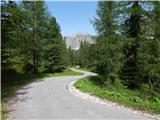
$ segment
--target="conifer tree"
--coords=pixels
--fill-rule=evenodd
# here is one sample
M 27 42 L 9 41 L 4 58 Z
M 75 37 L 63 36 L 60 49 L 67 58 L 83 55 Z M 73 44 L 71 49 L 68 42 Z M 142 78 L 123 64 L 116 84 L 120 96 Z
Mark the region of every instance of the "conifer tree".
M 79 52 L 79 58 L 80 62 L 79 62 L 81 67 L 88 67 L 89 65 L 89 43 L 88 43 L 85 41 L 81 41 Z
M 144 57 L 143 62 L 143 66 L 140 66 L 144 69 L 143 70 L 141 73 L 145 82 L 149 85 L 151 92 L 153 95 L 156 94 L 155 91 L 159 92 L 160 84 L 160 25 L 159 20 L 160 22 L 160 15 L 159 17 L 160 11 L 160 2 L 156 1 L 155 2 L 151 2 L 154 7 L 154 9 L 150 12 L 152 16 L 153 17 L 148 17 L 152 29 L 151 33 L 149 33 L 150 36 L 143 43 L 145 47 L 143 47 L 143 55 Z
M 61 35 L 60 30 L 60 28 L 56 21 L 55 17 L 51 17 L 48 24 L 48 29 L 46 30 L 50 30 L 47 33 L 46 45 L 44 47 L 43 51 L 43 55 L 44 65 L 47 70 L 55 72 L 56 71 L 61 71 L 63 68 L 65 64 L 63 58 L 64 57 L 63 54 L 63 49 L 65 49 L 64 42 Z
M 126 44 L 125 43 L 123 48 L 124 56 L 124 61 L 121 73 L 121 79 L 124 80 L 124 83 L 131 88 L 138 87 L 142 81 L 139 78 L 139 71 L 138 50 L 140 46 L 139 44 L 141 33 L 141 26 L 142 12 L 143 11 L 140 5 L 139 6 L 139 1 L 135 1 L 133 2 L 129 2 L 129 6 L 130 5 L 132 6 L 128 8 L 130 15 L 128 19 L 127 18 L 125 22 L 126 28 L 126 34 L 128 38 L 128 42 Z
M 93 24 L 96 29 L 97 30 L 99 35 L 96 40 L 96 49 L 97 54 L 96 59 L 97 57 L 96 67 L 96 71 L 100 74 L 105 75 L 103 76 L 108 76 L 108 74 L 115 72 L 117 68 L 119 59 L 120 46 L 119 42 L 116 37 L 117 37 L 115 30 L 115 9 L 116 5 L 114 1 L 102 1 L 98 2 L 97 14 L 97 18 L 94 19 Z

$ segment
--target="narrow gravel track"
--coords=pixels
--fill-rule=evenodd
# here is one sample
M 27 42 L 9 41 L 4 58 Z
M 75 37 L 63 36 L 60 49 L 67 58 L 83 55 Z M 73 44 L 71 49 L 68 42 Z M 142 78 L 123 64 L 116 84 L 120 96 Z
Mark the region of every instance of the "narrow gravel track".
M 111 120 L 115 119 L 128 120 L 146 120 L 148 119 L 144 116 L 140 116 L 140 115 L 125 111 L 122 109 L 117 108 L 112 106 L 103 105 L 87 100 L 82 99 L 76 96 L 75 96 L 68 91 L 68 87 L 69 83 L 73 81 L 89 75 L 95 75 L 94 73 L 82 71 L 74 69 L 72 69 L 72 70 L 85 73 L 81 76 L 66 76 L 62 77 L 44 78 L 44 80 L 38 80 L 23 87 L 19 90 L 14 93 L 16 94 L 12 96 L 9 101 L 8 106 L 9 112 L 9 116 L 8 120 L 21 120 L 28 119 L 32 120 L 34 119 L 38 120 L 55 119 L 106 119 Z

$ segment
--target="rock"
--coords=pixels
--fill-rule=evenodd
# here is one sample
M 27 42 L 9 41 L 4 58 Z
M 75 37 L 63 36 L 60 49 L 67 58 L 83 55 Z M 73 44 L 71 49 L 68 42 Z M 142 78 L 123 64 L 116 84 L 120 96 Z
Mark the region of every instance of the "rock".
M 78 50 L 80 46 L 80 42 L 82 41 L 86 41 L 91 44 L 94 44 L 95 42 L 94 36 L 91 35 L 83 32 L 81 32 L 67 36 L 64 37 L 64 39 L 66 42 L 67 48 L 71 47 L 71 49 L 76 50 Z

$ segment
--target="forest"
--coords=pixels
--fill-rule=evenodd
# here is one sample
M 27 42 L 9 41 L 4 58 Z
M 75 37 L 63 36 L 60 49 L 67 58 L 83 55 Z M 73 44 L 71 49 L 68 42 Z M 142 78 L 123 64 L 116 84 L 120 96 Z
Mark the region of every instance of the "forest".
M 91 44 L 91 45 L 86 42 L 81 42 L 81 45 L 77 55 L 74 55 L 73 59 L 76 58 L 72 65 L 77 64 L 82 67 L 91 68 L 101 76 L 105 78 L 104 83 L 113 78 L 119 79 L 126 86 L 131 89 L 137 88 L 141 88 L 144 84 L 148 86 L 152 95 L 155 95 L 159 93 L 160 73 L 160 15 L 159 17 L 160 11 L 160 2 L 138 2 L 140 1 L 132 2 L 110 2 L 98 2 L 97 15 L 91 22 L 97 31 L 99 36 L 96 36 L 96 44 Z M 78 52 L 74 52 L 71 54 Z
M 1 75 L 2 89 L 6 88 L 7 84 L 13 83 L 21 77 L 21 78 L 42 73 L 52 72 L 52 73 L 64 71 L 67 67 L 74 66 L 79 66 L 82 68 L 86 68 L 90 69 L 98 74 L 98 76 L 89 78 L 87 78 L 102 89 L 106 89 L 118 91 L 134 91 L 134 96 L 139 96 L 133 98 L 135 101 L 146 100 L 154 102 L 154 108 L 151 104 L 151 110 L 155 112 L 160 112 L 160 1 L 109 1 L 99 1 L 97 4 L 96 16 L 90 21 L 97 32 L 97 36 L 94 36 L 95 44 L 90 44 L 86 42 L 81 42 L 80 49 L 77 51 L 67 47 L 62 35 L 60 27 L 55 17 L 51 15 L 46 6 L 44 1 L 23 1 L 19 2 L 9 1 L 1 1 Z M 85 82 L 82 81 L 84 86 Z
M 24 85 L 34 80 L 35 78 L 44 77 L 46 74 L 51 76 L 53 75 L 48 73 L 62 72 L 67 65 L 67 48 L 62 36 L 59 24 L 57 22 L 55 17 L 51 15 L 47 8 L 44 1 L 18 1 L 20 2 L 12 1 L 7 1 L 3 0 L 5 1 L 1 1 L 1 77 L 2 89 L 1 87 L 2 93 L 2 117 L 3 119 L 8 110 L 7 109 L 7 101 L 9 97 L 15 90 Z M 68 69 L 64 71 L 64 74 L 71 74 Z M 58 75 L 60 74 L 55 74 Z
M 1 63 L 2 71 L 2 82 L 10 79 L 4 77 L 11 77 L 6 74 L 16 75 L 16 71 L 17 72 L 25 74 L 35 74 L 41 71 L 50 71 L 54 72 L 57 71 L 61 71 L 67 64 L 65 56 L 67 51 L 66 45 L 61 34 L 60 27 L 57 22 L 55 17 L 50 15 L 43 1 L 35 2 L 37 1 L 23 1 L 17 4 L 16 2 L 12 1 L 7 2 L 3 1 L 1 6 L 2 12 L 1 16 L 2 26 L 2 65 Z
M 140 109 L 146 110 L 150 110 L 152 112 L 160 112 L 160 72 L 160 1 L 151 2 L 131 1 L 126 2 L 122 2 L 109 1 L 111 2 L 100 1 L 97 5 L 97 14 L 91 22 L 96 30 L 98 34 L 95 39 L 96 39 L 96 44 L 89 44 L 86 42 L 82 42 L 77 56 L 75 54 L 75 58 L 79 57 L 78 64 L 82 67 L 91 69 L 98 74 L 98 76 L 80 80 L 76 83 L 76 87 L 84 91 L 93 93 L 93 94 L 103 98 L 106 98 L 123 104 L 129 106 L 136 107 Z

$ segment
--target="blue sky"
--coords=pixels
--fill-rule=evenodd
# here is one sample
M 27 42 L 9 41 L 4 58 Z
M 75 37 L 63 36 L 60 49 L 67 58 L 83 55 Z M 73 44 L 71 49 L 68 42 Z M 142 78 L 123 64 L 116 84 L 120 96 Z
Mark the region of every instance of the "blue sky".
M 46 1 L 46 5 L 48 6 L 48 9 L 52 15 L 56 17 L 57 21 L 59 24 L 61 28 L 62 35 L 64 36 L 69 35 L 73 33 L 82 32 L 84 32 L 95 35 L 96 33 L 91 23 L 90 24 L 90 19 L 92 19 L 95 15 L 96 17 L 96 1 L 87 1 L 89 2 L 81 1 L 77 2 L 69 1 L 71 2 L 59 1 L 61 2 L 55 1 L 57 2 L 51 1 Z

